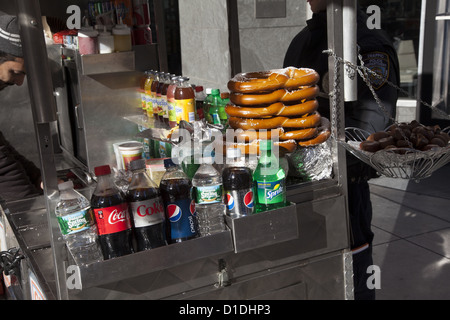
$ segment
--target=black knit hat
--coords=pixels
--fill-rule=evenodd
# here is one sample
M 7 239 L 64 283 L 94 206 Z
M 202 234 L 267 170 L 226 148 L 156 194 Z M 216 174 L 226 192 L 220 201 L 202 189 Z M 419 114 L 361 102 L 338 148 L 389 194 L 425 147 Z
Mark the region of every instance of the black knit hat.
M 0 52 L 4 52 L 11 55 L 18 57 L 23 57 L 21 41 L 19 31 L 18 21 L 17 17 L 6 14 L 0 11 Z

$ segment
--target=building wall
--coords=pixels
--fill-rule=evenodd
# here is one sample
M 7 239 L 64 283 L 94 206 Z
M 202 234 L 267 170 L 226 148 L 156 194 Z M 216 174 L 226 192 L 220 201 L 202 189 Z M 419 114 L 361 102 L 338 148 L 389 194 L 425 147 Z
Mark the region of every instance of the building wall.
M 179 0 L 179 9 L 182 70 L 183 75 L 190 77 L 191 83 L 211 88 L 217 88 L 222 91 L 226 90 L 226 85 L 230 77 L 231 67 L 227 11 L 227 2 L 224 0 Z
M 225 0 L 179 0 L 182 67 L 183 75 L 191 77 L 191 83 L 227 91 L 226 85 L 231 76 L 231 67 L 227 11 L 227 4 Z M 238 8 L 242 72 L 265 70 L 282 67 L 285 53 L 293 37 L 305 26 L 309 7 L 306 1 L 286 0 L 286 18 L 271 18 L 257 19 L 255 13 L 255 0 L 238 0 Z
M 309 5 L 306 1 L 292 0 L 286 0 L 286 18 L 269 18 L 257 19 L 255 12 L 256 0 L 238 0 L 239 23 L 242 67 L 243 72 L 259 71 L 273 69 L 282 67 L 285 54 L 291 41 L 301 30 L 306 25 L 306 21 L 310 15 Z

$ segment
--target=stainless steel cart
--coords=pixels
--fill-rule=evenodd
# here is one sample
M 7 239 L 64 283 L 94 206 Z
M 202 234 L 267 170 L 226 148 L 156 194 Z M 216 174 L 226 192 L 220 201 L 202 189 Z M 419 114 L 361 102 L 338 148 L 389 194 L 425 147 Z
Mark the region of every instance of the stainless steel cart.
M 349 242 L 349 228 L 346 193 L 345 151 L 333 140 L 332 145 L 334 160 L 334 178 L 321 181 L 297 184 L 288 188 L 288 200 L 292 203 L 288 207 L 236 220 L 227 219 L 228 230 L 218 234 L 85 266 L 76 265 L 65 247 L 54 212 L 57 199 L 57 175 L 62 170 L 80 170 L 80 159 L 63 154 L 55 154 L 52 148 L 50 123 L 57 120 L 43 112 L 36 112 L 36 125 L 45 186 L 45 195 L 36 198 L 0 204 L 0 229 L 3 233 L 2 249 L 19 248 L 24 257 L 12 275 L 6 277 L 10 297 L 20 299 L 281 299 L 353 299 L 352 260 Z M 329 17 L 337 27 L 330 31 L 330 45 L 336 54 L 342 56 L 341 41 L 334 41 L 342 32 L 342 1 L 330 1 Z M 98 94 L 104 96 L 111 92 L 117 94 L 116 87 L 100 86 L 119 74 L 111 75 L 91 75 L 81 83 L 81 87 L 91 82 L 85 91 L 104 90 Z M 102 136 L 103 132 L 95 127 L 95 107 L 92 112 L 78 113 L 78 129 L 93 133 L 84 137 Z M 31 41 L 31 36 L 39 32 L 39 28 L 33 27 L 23 30 L 29 42 L 23 43 L 29 64 L 35 63 L 31 50 L 45 50 L 45 46 L 37 41 Z M 338 139 L 344 133 L 342 100 L 332 112 L 333 136 Z M 123 116 L 135 113 L 137 109 L 126 103 L 121 103 L 120 113 L 102 113 L 103 120 L 124 123 Z M 33 90 L 42 90 L 41 84 L 50 81 L 50 74 L 30 69 L 29 81 Z M 87 173 L 100 159 L 81 153 L 82 167 Z M 29 15 L 21 23 L 26 24 L 38 12 L 25 0 L 16 0 Z M 45 109 L 54 102 L 44 97 L 33 101 L 35 110 Z M 87 178 L 82 193 L 89 197 L 93 190 L 93 181 Z M 90 110 L 92 99 L 84 99 L 83 110 Z M 87 139 L 87 150 L 92 150 L 93 144 Z M 334 79 L 334 66 L 330 75 L 330 79 Z

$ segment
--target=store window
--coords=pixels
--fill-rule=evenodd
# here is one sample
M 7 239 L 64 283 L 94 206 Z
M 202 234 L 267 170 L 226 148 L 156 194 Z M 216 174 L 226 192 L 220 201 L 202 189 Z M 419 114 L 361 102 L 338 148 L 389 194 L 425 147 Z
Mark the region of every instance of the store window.
M 419 40 L 420 36 L 421 0 L 391 0 L 387 1 L 375 0 L 360 0 L 359 2 L 364 11 L 369 5 L 377 5 L 381 10 L 381 28 L 386 31 L 391 38 L 397 51 L 399 58 L 400 66 L 401 86 L 408 94 L 399 92 L 399 98 L 411 98 L 416 96 L 418 73 Z

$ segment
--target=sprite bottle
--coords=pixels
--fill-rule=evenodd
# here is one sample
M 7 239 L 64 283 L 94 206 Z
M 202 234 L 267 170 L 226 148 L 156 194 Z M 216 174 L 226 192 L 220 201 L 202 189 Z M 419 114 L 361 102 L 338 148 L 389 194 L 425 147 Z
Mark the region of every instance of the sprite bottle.
M 285 185 L 286 175 L 277 158 L 273 153 L 273 142 L 270 140 L 262 140 L 260 143 L 260 147 L 261 155 L 256 169 L 253 175 L 253 179 L 255 199 L 255 205 L 256 213 L 267 211 L 286 206 L 286 183 Z

